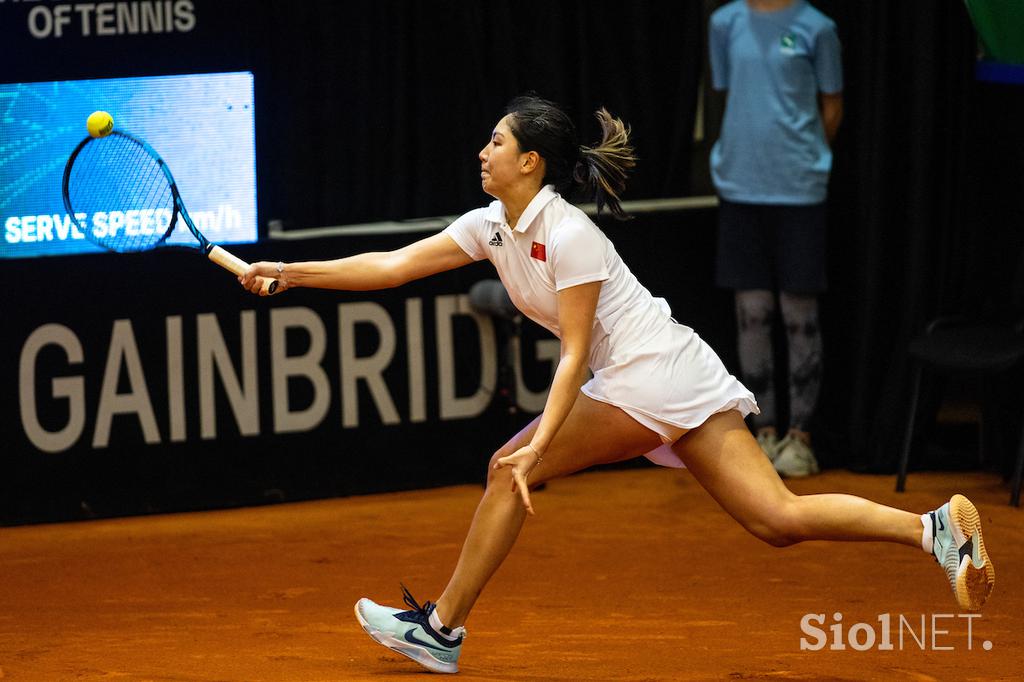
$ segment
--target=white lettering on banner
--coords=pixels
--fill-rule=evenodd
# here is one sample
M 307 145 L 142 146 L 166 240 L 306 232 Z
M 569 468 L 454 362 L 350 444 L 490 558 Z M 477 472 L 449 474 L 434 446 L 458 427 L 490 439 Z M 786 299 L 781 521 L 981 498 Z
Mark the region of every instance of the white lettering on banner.
M 400 420 L 393 400 L 383 379 L 383 371 L 390 363 L 394 355 L 396 340 L 394 325 L 385 308 L 377 303 L 363 302 L 338 304 L 339 346 L 342 404 L 342 425 L 348 429 L 359 425 L 357 382 L 361 379 L 365 381 L 384 424 L 399 424 Z M 355 356 L 355 326 L 360 323 L 370 324 L 375 327 L 380 340 L 378 348 L 374 354 L 366 356 Z
M 166 208 L 153 209 L 129 209 L 125 211 L 95 211 L 91 216 L 87 213 L 76 213 L 74 221 L 70 215 L 56 213 L 44 215 L 11 215 L 4 220 L 4 240 L 9 244 L 30 244 L 38 242 L 59 242 L 85 239 L 85 233 L 76 225 L 75 220 L 86 229 L 90 229 L 90 217 L 93 238 L 101 239 L 116 237 L 121 230 L 130 237 L 158 237 L 163 235 L 171 221 L 172 211 Z M 242 225 L 242 213 L 229 204 L 221 204 L 213 211 L 198 211 L 189 214 L 204 235 L 216 239 L 217 234 L 240 229 Z
M 70 13 L 72 9 L 70 5 L 56 5 L 52 9 L 44 5 L 40 5 L 32 8 L 28 15 L 28 27 L 31 35 L 35 38 L 40 39 L 52 36 L 59 38 L 63 36 L 64 27 L 71 23 Z
M 220 204 L 215 211 L 203 211 L 189 212 L 190 216 L 197 227 L 204 235 L 214 235 L 219 231 L 240 229 L 242 224 L 242 217 L 240 212 L 228 204 Z
M 47 215 L 40 215 L 37 224 L 37 241 L 53 241 L 53 222 L 51 217 Z
M 405 311 L 407 359 L 408 363 L 409 398 L 409 420 L 414 423 L 426 421 L 426 389 L 425 356 L 422 325 L 422 298 L 411 298 L 406 300 Z
M 122 228 L 130 236 L 154 236 L 162 234 L 167 230 L 173 214 L 171 210 L 166 208 L 144 209 L 140 210 L 132 209 L 125 211 L 96 211 L 92 216 L 92 232 L 95 237 L 101 239 L 108 237 L 115 237 Z M 85 214 L 76 214 L 77 217 Z
M 117 24 L 119 33 L 139 34 L 139 7 L 137 2 L 123 3 L 117 3 Z
M 339 373 L 333 378 L 324 368 L 330 329 L 319 311 L 301 306 L 269 310 L 269 343 L 261 358 L 257 345 L 257 313 L 253 310 L 240 311 L 237 318 L 197 313 L 193 327 L 179 315 L 168 315 L 146 331 L 165 335 L 167 391 L 153 394 L 147 381 L 165 372 L 159 364 L 161 351 L 150 336 L 140 336 L 140 320 L 114 320 L 103 352 L 92 351 L 93 363 L 105 359 L 101 382 L 86 393 L 85 369 L 64 370 L 53 354 L 61 351 L 69 366 L 82 365 L 87 360 L 80 337 L 66 325 L 48 323 L 33 330 L 22 344 L 17 388 L 22 427 L 28 441 L 41 452 L 60 453 L 80 443 L 94 413 L 92 436 L 85 444 L 98 449 L 139 436 L 147 444 L 187 442 L 190 416 L 197 417 L 199 429 L 191 438 L 214 439 L 227 422 L 218 416 L 218 391 L 222 391 L 240 435 L 253 436 L 261 434 L 259 363 L 268 362 L 273 433 L 305 432 L 321 427 L 331 410 L 332 391 L 337 391 L 341 401 L 340 426 L 353 429 L 378 418 L 385 426 L 428 421 L 428 396 L 439 405 L 431 418 L 446 420 L 474 418 L 489 406 L 497 379 L 496 339 L 491 319 L 470 312 L 466 295 L 445 295 L 428 302 L 434 313 L 438 387 L 427 386 L 424 298 L 404 300 L 404 332 L 400 338 L 389 311 L 376 302 L 342 303 L 337 308 Z M 532 392 L 523 383 L 523 362 L 558 363 L 558 340 L 542 339 L 521 359 L 517 351 L 513 367 L 519 408 L 538 413 L 543 407 L 547 391 Z M 479 358 L 480 385 L 457 395 L 456 368 L 465 365 L 465 357 Z M 289 402 L 288 385 L 293 381 L 309 382 L 313 398 L 308 406 L 298 408 Z M 408 381 L 408 413 L 400 415 L 385 374 L 394 382 Z M 369 354 L 357 355 L 356 332 L 365 329 L 375 332 L 380 342 Z M 287 342 L 289 329 L 308 335 L 309 345 L 305 352 L 288 354 Z M 408 374 L 387 373 L 395 360 L 399 337 L 404 343 Z M 459 315 L 473 322 L 476 334 L 454 336 L 454 322 Z M 377 415 L 360 414 L 358 401 L 364 384 Z M 237 322 L 239 331 L 231 345 L 224 340 L 223 324 Z M 195 348 L 197 363 L 185 363 L 186 348 Z M 466 353 L 462 343 L 479 344 L 480 354 Z M 197 372 L 186 380 L 186 370 Z
M 67 450 L 80 438 L 85 425 L 85 382 L 82 376 L 53 378 L 51 382 L 51 396 L 55 399 L 68 399 L 68 421 L 63 427 L 55 431 L 46 430 L 39 421 L 37 409 L 36 386 L 36 361 L 41 349 L 49 345 L 59 346 L 64 352 L 70 365 L 81 364 L 84 360 L 84 352 L 79 339 L 71 329 L 61 324 L 44 324 L 31 333 L 22 347 L 19 364 L 19 398 L 22 427 L 30 442 L 41 451 L 52 453 Z
M 181 316 L 171 316 L 166 319 L 165 326 L 167 341 L 168 416 L 170 428 L 170 442 L 182 442 L 186 440 L 185 402 L 184 381 L 184 360 Z
M 312 309 L 304 307 L 274 308 L 270 312 L 270 335 L 274 433 L 300 432 L 312 430 L 322 422 L 328 411 L 330 402 L 330 388 L 327 375 L 321 364 L 326 350 L 326 330 L 323 321 Z M 291 410 L 287 391 L 291 378 L 304 378 L 313 386 L 313 399 L 311 405 L 303 410 Z M 303 329 L 309 337 L 309 349 L 303 355 L 287 355 L 287 333 L 289 329 Z
M 497 383 L 497 363 L 495 353 L 495 334 L 491 318 L 477 314 L 470 309 L 468 295 L 438 296 L 435 300 L 435 311 L 439 376 L 439 391 L 440 413 L 442 419 L 470 418 L 481 414 L 489 403 Z M 455 315 L 469 316 L 477 324 L 482 362 L 480 384 L 475 393 L 467 397 L 457 397 L 456 392 L 454 367 L 455 363 L 452 322 Z
M 132 35 L 167 33 L 189 33 L 196 27 L 195 4 L 190 0 L 133 0 L 116 2 L 57 4 L 50 6 L 42 4 L 32 8 L 28 14 L 28 29 L 32 37 L 40 39 L 65 37 L 65 27 L 72 26 L 72 13 L 78 13 L 78 29 L 80 37 Z M 68 32 L 75 33 L 72 27 Z
M 163 33 L 163 15 L 160 9 L 159 3 L 146 2 L 141 6 L 142 24 L 142 33 Z
M 121 319 L 114 322 L 101 390 L 92 445 L 94 449 L 108 447 L 113 416 L 120 414 L 134 414 L 138 417 L 146 444 L 160 443 L 160 436 L 144 375 L 141 360 L 130 320 Z M 128 393 L 117 393 L 121 373 L 122 361 L 126 369 L 130 389 Z
M 196 24 L 196 20 L 193 1 L 188 0 L 180 0 L 174 3 L 174 23 L 175 29 L 179 32 L 189 32 L 193 30 Z
M 11 244 L 58 240 L 63 241 L 69 238 L 84 240 L 85 236 L 74 223 L 70 215 L 49 214 L 47 215 L 12 216 L 4 220 L 4 238 L 6 242 Z M 86 220 L 86 214 L 78 213 L 74 216 L 81 221 Z
M 541 391 L 534 392 L 528 388 L 523 379 L 523 371 L 519 337 L 513 337 L 512 341 L 513 368 L 515 381 L 516 401 L 519 407 L 527 412 L 536 413 L 542 412 L 545 406 L 548 394 L 547 384 Z M 550 378 L 553 378 L 560 356 L 560 342 L 556 339 L 542 339 L 536 342 L 536 356 L 538 360 L 548 362 L 550 367 Z
M 66 240 L 69 236 L 75 239 L 80 239 L 84 238 L 84 234 L 80 231 L 70 215 L 60 216 L 56 214 L 53 216 L 54 224 L 58 240 L 62 241 Z M 80 220 L 84 218 L 84 214 L 76 214 L 76 217 Z
M 74 5 L 74 9 L 79 15 L 81 23 L 81 35 L 86 37 L 91 35 L 91 25 L 90 16 L 95 7 L 95 3 L 79 3 Z
M 96 35 L 103 36 L 116 35 L 114 24 L 114 14 L 115 6 L 113 2 L 103 2 L 96 5 Z
M 91 229 L 94 237 L 101 239 L 115 236 L 122 231 L 129 236 L 162 236 L 167 230 L 173 214 L 169 208 L 135 209 L 108 211 L 97 211 L 90 215 L 86 213 L 64 214 L 9 216 L 4 221 L 4 240 L 11 244 L 55 241 L 80 240 L 87 236 L 78 228 Z M 229 204 L 221 204 L 213 211 L 197 211 L 191 214 L 200 231 L 212 237 L 240 229 L 243 223 L 241 212 Z
M 254 311 L 248 310 L 240 313 L 241 341 L 241 364 L 243 379 L 239 380 L 215 315 L 209 313 L 197 315 L 197 330 L 199 369 L 200 425 L 201 438 L 207 440 L 217 438 L 214 384 L 214 372 L 215 368 L 225 390 L 240 433 L 244 435 L 259 435 L 259 423 L 255 317 Z

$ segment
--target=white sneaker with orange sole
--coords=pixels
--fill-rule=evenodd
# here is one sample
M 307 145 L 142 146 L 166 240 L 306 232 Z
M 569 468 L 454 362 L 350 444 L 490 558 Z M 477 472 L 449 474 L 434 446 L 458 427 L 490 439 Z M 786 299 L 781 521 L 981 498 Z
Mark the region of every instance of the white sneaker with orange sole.
M 963 495 L 955 494 L 948 503 L 928 514 L 932 522 L 933 538 L 933 555 L 945 572 L 958 603 L 963 610 L 979 611 L 992 591 L 995 581 L 995 571 L 984 545 L 981 530 L 980 516 L 974 505 Z

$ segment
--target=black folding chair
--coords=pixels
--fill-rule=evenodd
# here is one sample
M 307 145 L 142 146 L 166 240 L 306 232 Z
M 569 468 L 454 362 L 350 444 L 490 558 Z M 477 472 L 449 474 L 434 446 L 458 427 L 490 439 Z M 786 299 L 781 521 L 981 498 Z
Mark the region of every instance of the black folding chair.
M 961 317 L 946 317 L 933 320 L 924 333 L 911 341 L 908 351 L 911 360 L 912 384 L 909 408 L 896 488 L 900 492 L 904 491 L 911 445 L 917 412 L 921 380 L 925 370 L 942 374 L 970 377 L 982 380 L 999 377 L 1019 365 L 1024 358 L 1024 319 L 1005 323 L 989 320 L 971 320 Z M 1024 433 L 1022 431 L 1011 483 L 1011 504 L 1019 507 L 1022 475 L 1024 468 Z

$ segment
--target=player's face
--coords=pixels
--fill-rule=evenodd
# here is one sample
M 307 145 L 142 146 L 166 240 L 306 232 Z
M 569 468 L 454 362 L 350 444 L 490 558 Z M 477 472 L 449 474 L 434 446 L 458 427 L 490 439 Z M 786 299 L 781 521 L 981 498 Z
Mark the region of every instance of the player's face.
M 508 124 L 508 115 L 498 122 L 492 133 L 490 141 L 480 152 L 478 156 L 481 163 L 481 181 L 483 190 L 488 194 L 498 198 L 521 177 L 521 170 L 525 154 L 521 153 L 518 142 L 513 135 Z

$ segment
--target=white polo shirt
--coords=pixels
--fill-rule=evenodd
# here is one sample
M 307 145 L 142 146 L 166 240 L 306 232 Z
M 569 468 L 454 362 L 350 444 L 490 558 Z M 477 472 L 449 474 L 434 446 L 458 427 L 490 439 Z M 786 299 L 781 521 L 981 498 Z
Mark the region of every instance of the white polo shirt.
M 661 322 L 669 318 L 670 312 L 663 299 L 654 299 L 624 264 L 611 242 L 583 211 L 562 198 L 549 184 L 538 192 L 525 209 L 514 229 L 507 224 L 503 204 L 496 200 L 487 207 L 465 213 L 444 231 L 474 260 L 488 259 L 493 263 L 516 308 L 560 338 L 558 319 L 557 292 L 566 288 L 596 281 L 603 282 L 596 310 L 596 323 L 602 327 L 604 334 L 595 331 L 592 346 L 613 329 L 624 315 L 638 316 L 649 323 Z

